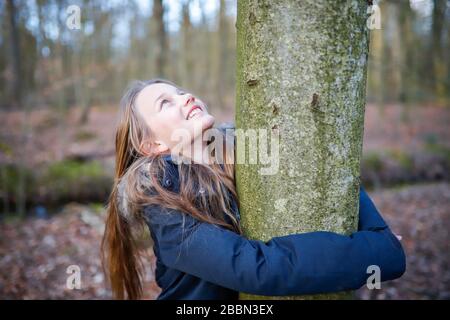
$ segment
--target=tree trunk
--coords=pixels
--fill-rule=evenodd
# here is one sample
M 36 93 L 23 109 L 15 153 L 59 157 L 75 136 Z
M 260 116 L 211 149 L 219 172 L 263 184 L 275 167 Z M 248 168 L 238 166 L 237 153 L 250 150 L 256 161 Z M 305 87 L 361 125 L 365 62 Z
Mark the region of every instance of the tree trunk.
M 193 34 L 192 26 L 190 18 L 190 9 L 189 11 L 190 0 L 188 0 L 182 4 L 182 26 L 181 33 L 182 47 L 181 54 L 179 60 L 181 64 L 181 80 L 182 86 L 187 87 L 195 81 L 194 63 L 193 50 L 198 53 L 199 49 L 194 46 L 192 42 L 193 40 Z
M 237 164 L 236 181 L 240 202 L 240 209 L 244 231 L 249 238 L 267 241 L 276 236 L 320 230 L 349 234 L 357 229 L 360 176 L 360 163 L 362 148 L 367 62 L 369 37 L 366 22 L 368 4 L 364 1 L 351 2 L 342 1 L 332 2 L 323 0 L 307 1 L 284 0 L 275 2 L 267 0 L 238 1 L 237 32 L 237 87 L 236 104 Z M 262 175 L 259 170 L 266 167 L 259 156 L 257 165 L 239 163 L 239 159 L 245 152 L 244 145 L 239 143 L 240 129 L 247 133 L 247 129 L 267 130 L 269 137 L 271 130 L 279 131 L 279 169 L 274 175 Z M 306 298 L 349 298 L 349 293 L 296 297 L 284 297 L 289 299 Z M 259 299 L 255 295 L 240 294 L 243 299 Z
M 164 11 L 165 11 L 162 0 L 153 0 L 153 13 L 152 20 L 154 20 L 154 31 L 155 35 L 154 39 L 156 39 L 155 44 L 155 68 L 157 77 L 167 77 L 167 69 L 166 71 L 167 63 L 167 57 L 169 53 L 168 48 L 166 31 L 164 23 Z
M 445 82 L 448 75 L 446 75 L 445 60 L 443 52 L 442 37 L 445 20 L 445 14 L 447 6 L 447 0 L 434 0 L 434 4 L 432 18 L 432 58 L 429 59 L 433 61 L 433 83 L 434 89 L 432 92 L 434 96 L 434 100 L 441 105 L 445 105 L 446 101 L 446 87 Z
M 196 33 L 198 35 L 199 43 L 199 47 L 201 50 L 201 58 L 202 59 L 198 58 L 196 66 L 198 66 L 200 60 L 202 66 L 199 70 L 199 84 L 198 86 L 199 90 L 199 94 L 204 97 L 209 105 L 209 101 L 214 101 L 211 99 L 213 90 L 211 84 L 214 83 L 213 72 L 212 64 L 213 60 L 211 56 L 212 46 L 213 41 L 212 40 L 211 31 L 209 30 L 206 9 L 205 9 L 207 0 L 199 0 L 199 7 L 201 14 L 201 21 Z M 205 81 L 205 79 L 209 79 L 209 81 Z
M 13 0 L 9 0 L 6 5 L 9 19 L 10 37 L 9 41 L 11 46 L 10 59 L 12 61 L 13 77 L 12 86 L 14 107 L 20 110 L 23 108 L 22 100 L 23 89 L 22 87 L 23 83 L 21 79 L 22 75 L 20 40 L 19 24 L 16 5 Z M 26 122 L 28 113 L 24 111 L 21 121 L 21 132 L 20 141 L 23 145 L 23 148 L 19 150 L 18 165 L 18 180 L 17 187 L 15 191 L 16 197 L 16 214 L 20 217 L 24 217 L 26 209 L 26 196 L 25 173 L 25 155 L 23 150 L 25 149 L 27 138 L 25 134 L 26 128 Z
M 226 14 L 226 4 L 225 0 L 220 0 L 219 5 L 218 21 L 217 42 L 217 49 L 216 65 L 217 73 L 215 79 L 217 99 L 218 106 L 221 110 L 225 110 L 225 96 L 227 91 L 226 89 L 227 81 L 226 72 L 227 52 L 228 30 Z
M 412 23 L 414 18 L 414 14 L 409 2 L 398 2 L 399 9 L 400 41 L 401 58 L 400 69 L 401 74 L 400 78 L 401 82 L 399 100 L 407 106 L 402 107 L 403 118 L 409 118 L 408 112 L 407 112 L 409 105 L 413 99 L 412 99 L 414 87 L 413 78 L 414 74 L 414 70 L 411 66 L 415 65 L 413 58 L 415 49 L 413 36 L 412 27 Z
M 21 69 L 21 64 L 20 57 L 21 59 L 20 46 L 19 31 L 18 20 L 18 16 L 16 10 L 16 6 L 13 0 L 9 0 L 6 5 L 8 14 L 10 34 L 9 33 L 10 54 L 10 58 L 12 62 L 12 71 L 13 76 L 12 87 L 13 98 L 14 104 L 17 109 L 21 109 L 22 83 L 21 78 L 22 74 Z

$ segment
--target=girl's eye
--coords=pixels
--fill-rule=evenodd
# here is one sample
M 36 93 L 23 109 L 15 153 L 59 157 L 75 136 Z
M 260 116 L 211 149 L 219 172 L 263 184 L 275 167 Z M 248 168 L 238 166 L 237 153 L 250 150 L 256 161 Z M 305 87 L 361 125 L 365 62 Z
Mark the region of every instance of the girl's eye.
M 161 105 L 161 109 L 166 103 L 170 102 L 169 101 L 165 99 L 163 101 L 162 99 Z

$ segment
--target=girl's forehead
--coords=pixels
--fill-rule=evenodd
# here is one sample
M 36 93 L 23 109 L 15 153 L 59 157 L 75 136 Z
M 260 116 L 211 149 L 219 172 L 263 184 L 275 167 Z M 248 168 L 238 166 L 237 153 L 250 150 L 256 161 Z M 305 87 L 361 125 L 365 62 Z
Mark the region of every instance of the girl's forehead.
M 169 84 L 163 83 L 155 83 L 157 84 L 152 84 L 147 86 L 143 89 L 141 91 L 138 95 L 137 99 L 136 100 L 137 105 L 153 105 L 159 98 L 162 94 L 167 93 L 171 93 L 176 92 L 177 88 Z
M 177 88 L 169 84 L 163 83 L 155 83 L 157 84 L 152 84 L 147 86 L 143 89 L 141 93 L 148 98 L 153 98 L 153 101 L 157 99 L 162 93 L 170 93 L 174 92 L 178 89 Z

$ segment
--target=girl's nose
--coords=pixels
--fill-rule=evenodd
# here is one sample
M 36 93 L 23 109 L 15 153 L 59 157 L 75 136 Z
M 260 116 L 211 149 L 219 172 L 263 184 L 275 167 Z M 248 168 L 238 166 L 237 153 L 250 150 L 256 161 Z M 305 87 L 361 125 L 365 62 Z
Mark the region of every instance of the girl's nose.
M 193 95 L 189 94 L 188 95 L 188 96 L 184 105 L 186 106 L 190 105 L 188 104 L 191 103 L 195 101 L 195 99 Z

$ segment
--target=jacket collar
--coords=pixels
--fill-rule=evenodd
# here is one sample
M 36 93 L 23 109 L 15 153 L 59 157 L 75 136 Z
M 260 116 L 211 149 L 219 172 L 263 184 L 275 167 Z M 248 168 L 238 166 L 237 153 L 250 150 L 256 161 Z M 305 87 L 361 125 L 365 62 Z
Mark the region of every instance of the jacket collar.
M 172 158 L 171 154 L 167 154 L 162 156 L 163 158 L 168 164 L 165 171 L 162 183 L 164 187 L 169 189 L 175 192 L 179 192 L 179 180 L 177 164 Z M 233 199 L 232 204 L 232 208 L 231 208 L 238 220 L 240 220 L 240 213 L 236 203 Z M 231 197 L 231 193 L 229 191 L 227 196 Z M 231 222 L 228 217 L 226 217 L 227 220 L 230 224 Z

